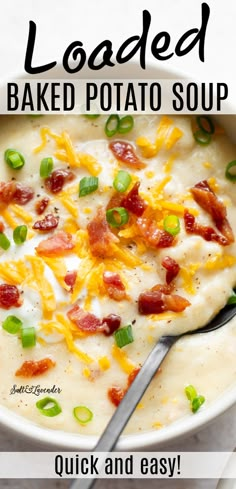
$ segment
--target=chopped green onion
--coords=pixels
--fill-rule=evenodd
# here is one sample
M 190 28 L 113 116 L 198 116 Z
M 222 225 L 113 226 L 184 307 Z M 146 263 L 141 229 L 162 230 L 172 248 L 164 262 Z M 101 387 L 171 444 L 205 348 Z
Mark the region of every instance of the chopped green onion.
M 119 127 L 120 119 L 118 115 L 114 114 L 110 115 L 106 122 L 105 127 L 105 134 L 108 136 L 106 137 L 111 137 L 115 135 L 117 132 Z
M 197 397 L 193 399 L 192 404 L 192 412 L 195 413 L 196 413 L 201 406 L 205 401 L 205 400 L 204 396 L 199 395 L 198 397 L 197 395 Z
M 35 328 L 33 327 L 26 327 L 21 329 L 21 335 L 22 347 L 25 348 L 31 347 L 35 346 L 36 342 L 36 337 Z
M 116 344 L 119 348 L 121 348 L 133 342 L 134 340 L 132 331 L 132 327 L 131 325 L 127 325 L 127 326 L 121 328 L 115 331 L 114 336 Z
M 199 129 L 193 133 L 193 135 L 197 143 L 201 145 L 208 145 L 211 141 L 211 134 L 210 134 L 206 132 L 201 129 Z
M 115 189 L 117 191 L 121 193 L 125 192 L 128 188 L 132 180 L 130 175 L 128 172 L 121 170 L 119 170 L 113 182 L 113 186 Z
M 227 306 L 228 305 L 236 304 L 236 294 L 234 290 L 233 289 L 232 294 L 229 298 L 227 302 Z
M 185 393 L 187 397 L 191 404 L 191 408 L 193 413 L 196 413 L 201 406 L 205 401 L 205 397 L 201 395 L 198 395 L 196 390 L 193 385 L 188 385 L 185 389 Z
M 127 223 L 129 219 L 129 215 L 127 210 L 125 208 L 121 207 L 114 207 L 116 208 L 108 209 L 106 212 L 106 219 L 110 226 L 114 227 L 118 227 L 122 226 Z
M 196 118 L 197 122 L 197 123 L 200 129 L 204 132 L 211 135 L 214 134 L 215 130 L 215 128 L 214 124 L 211 119 L 207 116 L 199 116 Z
M 120 119 L 118 128 L 118 132 L 121 134 L 125 134 L 129 132 L 133 129 L 134 124 L 134 120 L 132 116 L 130 115 L 128 115 Z
M 15 243 L 15 244 L 19 245 L 25 242 L 27 235 L 28 229 L 26 225 L 20 225 L 15 228 L 13 232 L 13 239 Z
M 42 178 L 46 178 L 51 174 L 53 167 L 53 158 L 51 157 L 45 157 L 47 158 L 43 158 L 40 164 L 40 177 Z
M 84 114 L 84 116 L 90 119 L 96 119 L 101 116 L 100 115 L 100 114 Z
M 3 250 L 7 250 L 10 246 L 10 242 L 6 235 L 2 232 L 0 232 L 0 246 Z
M 197 397 L 197 392 L 193 385 L 188 385 L 185 389 L 185 393 L 188 399 L 188 400 L 192 402 L 195 397 Z
M 175 215 L 168 215 L 170 216 L 166 216 L 163 223 L 164 229 L 166 231 L 172 235 L 175 236 L 180 232 L 180 222 L 179 218 Z
M 13 149 L 7 149 L 5 152 L 4 157 L 6 162 L 12 169 L 16 169 L 17 170 L 23 167 L 25 163 L 24 157 L 23 157 L 21 153 Z
M 58 402 L 53 398 L 49 397 L 46 397 L 36 402 L 36 406 L 41 413 L 42 414 L 45 416 L 52 417 L 56 416 L 62 412 L 62 410 Z
M 73 412 L 74 416 L 77 421 L 82 424 L 86 424 L 92 420 L 93 416 L 93 414 L 91 410 L 85 406 L 81 406 L 74 407 Z
M 94 192 L 95 191 L 98 189 L 98 184 L 99 182 L 98 177 L 92 177 L 94 176 L 90 177 L 85 177 L 80 180 L 79 185 L 79 197 L 82 197 Z
M 18 333 L 22 326 L 22 321 L 18 318 L 15 316 L 11 315 L 6 317 L 2 324 L 2 328 L 6 331 L 11 334 L 15 334 Z
M 228 164 L 225 171 L 225 177 L 232 182 L 236 182 L 236 173 L 231 173 L 230 169 L 234 167 L 236 167 L 236 161 L 236 160 L 234 160 L 229 163 Z M 236 172 L 236 168 L 234 169 Z

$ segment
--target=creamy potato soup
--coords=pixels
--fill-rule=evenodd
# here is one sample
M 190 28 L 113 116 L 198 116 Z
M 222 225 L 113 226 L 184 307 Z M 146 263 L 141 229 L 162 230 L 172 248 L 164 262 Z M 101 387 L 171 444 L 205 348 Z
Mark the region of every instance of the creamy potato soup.
M 1 161 L 0 206 L 0 387 L 2 405 L 43 427 L 90 435 L 101 433 L 157 340 L 162 334 L 175 334 L 202 327 L 224 306 L 232 295 L 236 280 L 236 248 L 234 237 L 236 232 L 234 168 L 236 149 L 219 125 L 205 117 L 167 116 L 108 117 L 62 116 L 5 116 L 0 119 L 0 153 Z M 161 429 L 185 416 L 196 416 L 236 382 L 236 321 L 231 321 L 226 327 L 212 333 L 185 337 L 176 343 L 162 365 L 127 426 L 127 433 Z

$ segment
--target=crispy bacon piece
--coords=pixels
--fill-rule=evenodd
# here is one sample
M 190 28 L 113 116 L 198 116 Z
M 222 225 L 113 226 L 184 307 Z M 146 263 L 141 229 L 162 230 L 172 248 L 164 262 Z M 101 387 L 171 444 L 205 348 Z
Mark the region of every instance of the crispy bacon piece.
M 102 323 L 104 330 L 103 328 L 103 333 L 107 336 L 109 336 L 113 334 L 120 326 L 121 322 L 121 317 L 115 314 L 111 314 L 103 318 Z
M 119 301 L 124 300 L 126 297 L 126 292 L 124 284 L 123 284 L 119 274 L 114 272 L 109 271 L 105 271 L 103 274 L 103 281 L 107 292 L 110 298 L 115 299 L 113 300 Z
M 171 284 L 157 284 L 150 289 L 152 291 L 158 291 L 166 295 L 171 294 L 173 290 L 174 286 L 173 283 L 169 283 Z
M 75 178 L 75 174 L 69 170 L 65 169 L 56 169 L 51 173 L 49 177 L 45 179 L 45 186 L 48 191 L 54 193 L 54 194 L 60 192 L 63 188 L 66 183 L 70 182 Z
M 10 203 L 15 203 L 19 205 L 24 205 L 30 201 L 33 198 L 34 194 L 34 190 L 29 187 L 23 185 L 14 181 L 9 181 L 11 182 L 3 183 L 5 182 L 0 182 L 0 203 L 6 204 L 7 205 Z
M 34 229 L 36 229 L 43 232 L 52 230 L 56 228 L 58 226 L 59 222 L 59 217 L 52 214 L 47 214 L 42 220 L 36 221 L 32 227 Z
M 0 223 L 0 232 L 2 233 L 4 231 L 5 227 L 3 222 L 1 220 Z
M 184 311 L 186 307 L 190 306 L 190 302 L 186 299 L 178 295 L 171 294 L 167 295 L 159 290 L 149 290 L 140 294 L 138 300 L 138 305 L 139 313 L 143 315 L 154 314 L 158 314 L 167 311 L 180 312 Z
M 19 291 L 17 287 L 13 285 L 4 284 L 0 284 L 0 308 L 6 309 L 10 309 L 12 307 L 19 307 L 21 306 L 23 302 Z
M 172 258 L 168 256 L 167 256 L 163 258 L 162 262 L 162 266 L 167 270 L 166 275 L 166 283 L 169 284 L 175 279 L 178 274 L 180 269 L 180 268 L 177 262 Z
M 36 200 L 35 206 L 35 210 L 38 215 L 41 215 L 46 209 L 49 203 L 50 199 L 47 197 L 43 197 L 43 198 L 37 201 Z
M 126 392 L 126 390 L 118 386 L 113 386 L 108 389 L 107 394 L 110 401 L 117 407 L 120 403 L 124 396 Z
M 73 322 L 74 322 L 79 329 L 88 333 L 95 333 L 99 331 L 101 331 L 102 321 L 99 319 L 93 314 L 86 311 L 85 311 L 77 305 L 74 305 L 67 313 L 68 318 Z
M 117 141 L 110 142 L 109 147 L 116 159 L 117 159 L 128 166 L 132 168 L 141 169 L 147 166 L 146 165 L 146 164 L 140 160 L 136 154 L 132 145 L 122 140 L 117 140 Z
M 204 210 L 210 214 L 217 228 L 223 235 L 227 240 L 228 244 L 232 244 L 234 241 L 234 237 L 232 229 L 228 221 L 227 217 L 227 213 L 225 205 L 220 201 L 214 192 L 211 188 L 206 180 L 203 180 L 195 185 L 191 189 L 194 199 Z
M 186 232 L 189 234 L 195 234 L 200 236 L 207 241 L 214 241 L 218 243 L 223 246 L 227 246 L 229 243 L 227 238 L 222 235 L 216 233 L 216 231 L 211 227 L 202 225 L 196 222 L 196 220 L 194 216 L 186 210 L 185 209 L 184 216 L 184 220 Z
M 133 369 L 133 370 L 129 375 L 127 381 L 127 386 L 125 389 L 118 386 L 112 386 L 112 387 L 108 389 L 108 397 L 111 402 L 117 407 L 120 403 L 129 388 L 136 377 L 140 370 L 140 369 L 141 368 L 137 367 Z
M 36 250 L 39 255 L 50 256 L 60 256 L 65 254 L 73 249 L 75 245 L 72 241 L 72 235 L 63 231 L 60 231 L 53 236 L 40 242 L 38 246 L 37 245 Z
M 106 210 L 111 209 L 115 207 L 120 207 L 123 199 L 124 198 L 121 193 L 116 192 L 116 193 L 113 194 L 108 203 L 106 207 Z
M 71 270 L 73 271 L 68 271 L 65 276 L 64 280 L 67 286 L 68 285 L 70 287 L 70 291 L 72 291 L 75 284 L 76 279 L 77 275 L 77 271 L 75 270 Z
M 110 231 L 108 224 L 106 220 L 105 212 L 101 207 L 93 219 L 87 226 L 90 248 L 92 254 L 99 257 L 103 258 L 112 254 L 111 245 L 119 241 L 117 237 Z
M 140 182 L 136 182 L 135 184 L 130 191 L 123 199 L 121 202 L 121 206 L 123 207 L 134 214 L 139 217 L 141 217 L 147 206 L 146 202 L 144 200 L 139 194 L 139 192 Z
M 174 236 L 167 232 L 163 230 L 158 229 L 156 221 L 152 219 L 148 218 L 143 218 L 141 217 L 137 219 L 136 223 L 139 229 L 141 236 L 145 239 L 146 243 L 152 247 L 157 248 L 164 248 L 172 246 L 174 242 Z
M 19 369 L 15 372 L 15 376 L 27 377 L 31 377 L 40 375 L 47 371 L 56 365 L 54 361 L 53 361 L 49 358 L 44 358 L 44 359 L 37 361 L 30 360 L 23 363 Z

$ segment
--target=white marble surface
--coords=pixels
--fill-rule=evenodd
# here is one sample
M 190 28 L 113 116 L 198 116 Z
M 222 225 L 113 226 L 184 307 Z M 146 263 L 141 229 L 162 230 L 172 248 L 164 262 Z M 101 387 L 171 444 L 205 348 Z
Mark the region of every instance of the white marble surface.
M 38 35 L 34 61 L 38 63 L 45 63 L 56 59 L 60 60 L 66 47 L 74 40 L 82 40 L 88 52 L 105 38 L 112 39 L 116 50 L 122 40 L 141 31 L 141 13 L 143 8 L 149 9 L 152 14 L 151 39 L 158 31 L 166 29 L 171 33 L 173 42 L 188 28 L 199 26 L 201 0 L 164 0 L 121 0 L 114 2 L 107 0 L 39 0 L 0 0 L 0 79 L 16 72 L 23 72 L 29 20 L 34 20 L 38 27 Z M 209 0 L 208 3 L 211 7 L 211 14 L 206 42 L 206 63 L 199 62 L 196 52 L 182 58 L 174 57 L 165 63 L 165 67 L 176 68 L 193 76 L 220 80 L 224 75 L 224 80 L 236 78 L 234 56 L 236 36 L 235 24 L 236 12 L 236 2 L 232 0 Z M 164 450 L 177 451 L 231 451 L 236 444 L 236 406 L 199 433 L 184 440 L 169 444 Z M 12 480 L 0 481 L 0 487 L 7 489 L 65 489 L 69 487 L 70 480 Z M 215 489 L 218 481 L 210 480 L 206 481 L 202 480 L 161 481 L 148 479 L 145 483 L 150 489 Z M 19 440 L 0 429 L 0 451 L 23 451 L 38 450 L 35 446 Z M 110 479 L 97 482 L 96 488 L 113 489 L 142 489 L 144 484 L 143 480 L 114 480 Z

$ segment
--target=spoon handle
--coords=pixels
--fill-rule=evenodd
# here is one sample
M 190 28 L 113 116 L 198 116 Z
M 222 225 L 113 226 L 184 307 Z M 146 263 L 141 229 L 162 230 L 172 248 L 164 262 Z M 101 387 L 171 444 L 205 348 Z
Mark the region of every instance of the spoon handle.
M 177 340 L 179 336 L 162 336 L 155 345 L 124 397 L 117 408 L 94 449 L 93 452 L 108 452 L 112 451 L 120 435 L 140 400 L 165 357 L 170 349 Z M 91 488 L 96 480 L 95 478 L 86 479 L 75 480 L 72 484 L 70 489 L 87 489 Z

